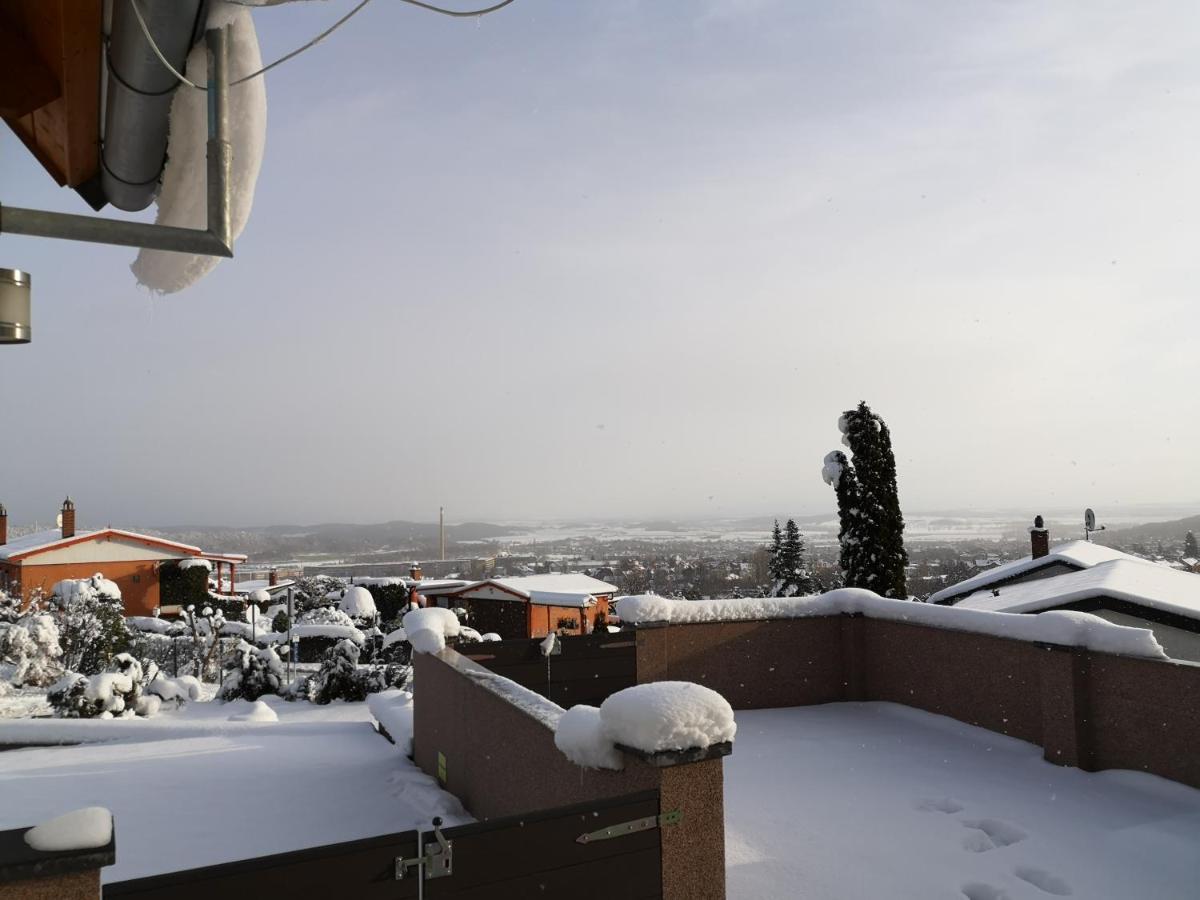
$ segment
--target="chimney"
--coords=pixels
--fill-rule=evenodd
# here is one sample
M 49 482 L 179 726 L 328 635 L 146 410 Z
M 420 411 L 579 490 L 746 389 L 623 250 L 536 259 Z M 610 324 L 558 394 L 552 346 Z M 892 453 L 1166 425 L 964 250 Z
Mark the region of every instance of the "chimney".
M 419 563 L 413 563 L 410 569 L 409 575 L 412 580 L 417 581 L 422 580 L 422 571 Z
M 7 544 L 8 518 L 6 509 L 1 502 L 0 505 L 0 547 Z
M 75 534 L 75 505 L 68 496 L 63 503 L 61 513 L 61 522 L 62 536 L 64 539 L 73 537 Z
M 1049 551 L 1049 535 L 1048 531 L 1044 526 L 1044 521 L 1042 515 L 1037 515 L 1033 526 L 1030 530 L 1031 539 L 1032 559 L 1037 559 L 1048 555 Z
M 271 587 L 277 586 L 278 582 L 278 573 L 276 568 L 272 567 L 269 571 L 268 576 L 268 585 Z

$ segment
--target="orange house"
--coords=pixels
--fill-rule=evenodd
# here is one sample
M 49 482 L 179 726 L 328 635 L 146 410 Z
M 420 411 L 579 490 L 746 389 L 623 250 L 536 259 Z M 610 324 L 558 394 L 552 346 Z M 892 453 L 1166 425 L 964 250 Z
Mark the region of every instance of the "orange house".
M 609 616 L 609 605 L 618 590 L 614 586 L 582 574 L 549 574 L 518 577 L 489 579 L 471 584 L 438 598 L 439 605 L 460 606 L 468 611 L 468 625 L 482 632 L 495 632 L 505 639 L 525 637 L 543 637 L 549 633 L 574 634 L 589 634 Z
M 219 579 L 222 565 L 229 566 L 229 587 L 232 592 L 236 563 L 245 561 L 245 556 L 234 554 L 205 554 L 199 548 L 165 539 L 112 528 L 90 531 L 75 531 L 75 505 L 68 499 L 63 505 L 61 529 L 32 533 L 9 541 L 6 510 L 0 505 L 0 588 L 28 599 L 38 588 L 48 596 L 57 582 L 68 579 L 87 578 L 99 572 L 118 585 L 121 591 L 126 615 L 152 615 L 160 605 L 159 569 L 162 564 L 204 558 L 214 563 Z

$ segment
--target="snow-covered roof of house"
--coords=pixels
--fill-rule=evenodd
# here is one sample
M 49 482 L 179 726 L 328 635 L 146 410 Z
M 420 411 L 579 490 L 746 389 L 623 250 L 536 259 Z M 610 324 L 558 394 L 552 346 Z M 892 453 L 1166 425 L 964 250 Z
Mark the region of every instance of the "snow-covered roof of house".
M 581 573 L 549 574 L 512 577 L 502 577 L 489 580 L 528 596 L 533 592 L 563 594 L 581 594 L 594 595 L 613 594 L 619 591 L 617 587 L 606 582 Z
M 1113 548 L 1081 540 L 1072 540 L 1052 547 L 1047 555 L 1035 559 L 1030 556 L 1002 564 L 956 584 L 946 587 L 930 596 L 929 602 L 938 603 L 953 597 L 966 595 L 999 581 L 1003 581 L 1057 563 L 1065 564 L 1077 568 L 1084 569 L 1113 560 L 1124 560 L 1144 564 L 1143 560 Z
M 1141 606 L 1200 620 L 1200 576 L 1132 559 L 1115 559 L 1075 572 L 995 588 L 982 590 L 957 603 L 954 607 L 1012 613 L 1037 612 L 1075 602 L 1105 597 L 1126 601 Z
M 570 593 L 539 591 L 530 591 L 529 596 L 529 603 L 537 605 L 584 608 L 595 604 L 595 599 L 592 595 L 585 593 Z
M 278 593 L 295 584 L 293 579 L 281 579 L 275 585 L 271 585 L 268 579 L 250 579 L 234 583 L 234 594 L 248 594 L 256 590 L 265 590 L 271 593 Z
M 88 531 L 77 531 L 72 537 L 64 538 L 60 529 L 56 528 L 32 533 L 15 538 L 0 547 L 0 560 L 16 560 L 60 547 L 108 537 L 123 538 L 153 545 L 177 550 L 186 555 L 198 555 L 202 553 L 200 548 L 158 537 L 112 528 Z

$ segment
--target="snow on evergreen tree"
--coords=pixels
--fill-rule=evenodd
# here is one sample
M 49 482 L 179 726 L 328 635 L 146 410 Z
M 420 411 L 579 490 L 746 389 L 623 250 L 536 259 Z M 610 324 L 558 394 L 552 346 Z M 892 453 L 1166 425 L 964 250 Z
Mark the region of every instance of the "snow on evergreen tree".
M 774 596 L 781 597 L 806 596 L 814 592 L 812 579 L 806 567 L 804 558 L 805 548 L 803 538 L 794 520 L 789 518 L 786 524 L 779 551 L 775 556 L 778 561 L 778 577 L 774 586 Z
M 1185 536 L 1184 547 L 1184 557 L 1194 559 L 1200 559 L 1200 545 L 1198 545 L 1197 537 L 1193 531 L 1189 530 Z
M 867 574 L 863 565 L 863 522 L 860 489 L 856 473 L 843 452 L 834 450 L 825 456 L 822 472 L 823 480 L 835 489 L 839 514 L 839 566 L 843 572 L 843 587 L 867 587 Z
M 59 581 L 54 587 L 48 606 L 58 627 L 63 666 L 68 670 L 85 674 L 96 674 L 104 670 L 115 656 L 128 648 L 130 637 L 125 621 L 121 593 L 116 584 L 98 573 L 90 578 Z
M 363 701 L 369 694 L 392 688 L 402 688 L 408 681 L 410 670 L 408 666 L 394 665 L 358 666 L 360 650 L 354 642 L 347 639 L 340 641 L 326 652 L 320 669 L 308 679 L 302 693 L 313 703 L 326 704 L 338 699 L 350 702 Z
M 905 571 L 908 559 L 903 543 L 903 519 L 898 500 L 895 460 L 887 424 L 862 401 L 856 409 L 845 412 L 837 421 L 844 443 L 851 451 L 852 463 L 839 451 L 826 455 L 823 473 L 826 482 L 834 486 L 838 494 L 842 559 L 846 585 L 871 589 L 883 596 L 901 599 L 907 598 Z
M 145 716 L 156 714 L 161 701 L 157 696 L 143 697 L 145 684 L 157 677 L 158 671 L 152 662 L 145 671 L 139 661 L 126 652 L 114 656 L 105 671 L 88 676 L 74 672 L 68 672 L 48 691 L 47 700 L 54 709 L 55 716 L 66 718 L 103 718 Z
M 22 615 L 22 597 L 18 594 L 11 594 L 4 589 L 0 589 L 0 626 L 14 624 Z
M 0 661 L 6 661 L 4 677 L 17 686 L 46 686 L 54 683 L 63 673 L 62 656 L 58 629 L 51 615 L 42 613 L 25 616 L 0 631 Z
M 783 579 L 783 573 L 781 567 L 781 554 L 783 542 L 782 531 L 778 519 L 775 519 L 773 528 L 771 542 L 767 549 L 768 557 L 768 573 L 771 583 L 771 590 L 773 595 L 775 586 Z
M 242 699 L 253 701 L 265 694 L 278 694 L 284 683 L 285 673 L 283 664 L 273 648 L 258 648 L 241 639 L 225 665 L 225 675 L 220 690 L 221 699 L 227 701 Z

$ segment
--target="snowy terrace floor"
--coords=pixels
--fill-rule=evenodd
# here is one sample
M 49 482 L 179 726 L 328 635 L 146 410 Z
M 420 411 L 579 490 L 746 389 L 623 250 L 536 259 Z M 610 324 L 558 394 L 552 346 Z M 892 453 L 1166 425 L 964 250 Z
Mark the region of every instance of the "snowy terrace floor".
M 1045 900 L 1057 896 L 1150 900 L 1200 897 L 1200 792 L 1151 775 L 1123 771 L 1088 773 L 1045 763 L 1038 747 L 941 717 L 891 704 L 868 703 L 740 712 L 734 751 L 725 764 L 728 884 L 730 900 L 885 898 L 997 900 Z
M 227 722 L 246 702 L 227 704 L 193 703 L 177 714 L 138 722 L 0 721 L 0 737 L 8 730 L 30 737 L 49 727 L 66 740 L 65 728 L 95 725 L 130 738 L 117 742 L 0 752 L 0 829 L 34 824 L 69 810 L 92 805 L 108 807 L 116 818 L 117 864 L 102 871 L 104 882 L 116 881 L 427 826 L 434 815 L 442 815 L 450 825 L 468 821 L 456 799 L 441 790 L 393 745 L 373 731 L 365 703 L 335 703 L 324 707 L 266 699 L 279 716 L 278 723 Z

